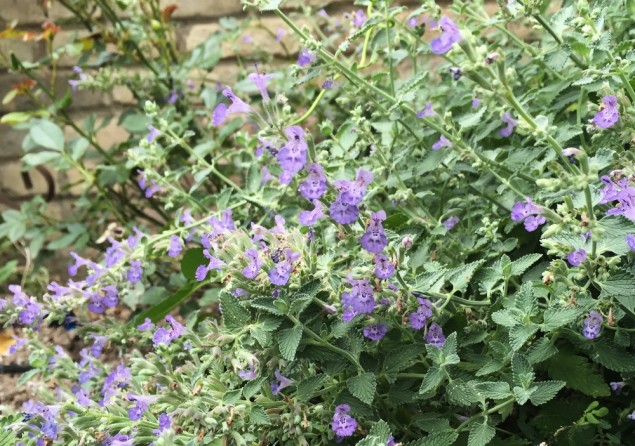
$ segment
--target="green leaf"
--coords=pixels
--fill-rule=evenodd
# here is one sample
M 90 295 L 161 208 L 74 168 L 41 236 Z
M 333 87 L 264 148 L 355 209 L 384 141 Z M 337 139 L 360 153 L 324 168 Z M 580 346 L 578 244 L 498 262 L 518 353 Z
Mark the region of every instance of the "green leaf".
M 296 396 L 300 401 L 307 402 L 312 398 L 315 393 L 321 388 L 324 383 L 328 378 L 328 376 L 324 374 L 320 374 L 318 375 L 312 376 L 300 382 L 297 386 L 297 392 Z
M 459 434 L 454 431 L 447 431 L 445 432 L 438 432 L 432 433 L 426 437 L 418 440 L 412 443 L 407 444 L 406 446 L 449 446 L 453 445 L 458 438 Z
M 302 337 L 303 331 L 302 326 L 295 326 L 289 329 L 281 330 L 278 335 L 278 343 L 280 352 L 284 359 L 291 361 L 295 359 L 295 355 L 296 353 Z
M 450 404 L 461 406 L 469 406 L 473 403 L 479 401 L 479 397 L 473 386 L 457 378 L 448 384 L 445 389 L 446 395 Z
M 383 442 L 383 445 L 385 445 L 389 438 L 391 433 L 391 429 L 387 422 L 381 420 L 377 421 L 379 422 L 374 423 L 369 432 L 369 436 L 370 435 L 380 438 L 378 439 Z
M 59 238 L 50 242 L 47 246 L 47 249 L 52 250 L 58 250 L 66 247 L 70 245 L 82 235 L 82 232 L 76 231 L 66 234 Z M 83 230 L 85 228 L 82 226 Z
M 558 308 L 548 308 L 543 315 L 543 322 L 540 326 L 540 329 L 545 332 L 553 331 L 561 327 L 569 324 L 577 319 L 582 313 L 581 308 L 569 307 L 562 307 Z
M 220 292 L 220 302 L 222 310 L 222 317 L 225 327 L 231 330 L 239 330 L 244 328 L 249 322 L 251 316 L 249 311 L 241 305 L 240 301 L 236 297 L 225 291 Z
M 195 284 L 188 284 L 182 288 L 176 293 L 155 306 L 151 307 L 140 313 L 127 323 L 130 328 L 135 327 L 143 322 L 145 318 L 149 318 L 155 323 L 163 318 L 177 307 L 202 286 L 203 285 L 197 283 Z
M 568 388 L 576 390 L 593 397 L 610 396 L 611 392 L 609 387 L 600 373 L 596 371 L 591 363 L 584 357 L 562 352 L 556 356 L 551 358 L 547 363 L 547 370 L 550 378 L 560 381 L 565 381 Z
M 181 270 L 184 276 L 189 280 L 194 280 L 196 271 L 199 266 L 208 263 L 208 259 L 203 255 L 203 248 L 193 248 L 187 250 L 184 254 L 181 260 Z
M 478 260 L 480 261 L 473 262 L 457 268 L 452 269 L 447 272 L 447 280 L 453 285 L 452 293 L 465 290 L 471 281 L 472 277 L 475 272 L 484 262 L 484 260 Z
M 527 359 L 532 365 L 540 363 L 546 360 L 555 354 L 558 353 L 558 349 L 553 345 L 549 338 L 545 336 L 539 339 L 531 345 L 527 351 Z
M 521 275 L 529 268 L 534 264 L 541 259 L 542 255 L 540 254 L 530 254 L 520 258 L 516 260 L 511 263 L 511 270 L 510 272 L 511 276 L 517 276 Z
M 22 161 L 26 164 L 30 166 L 36 166 L 48 163 L 54 160 L 61 159 L 61 156 L 59 152 L 43 151 L 42 152 L 30 153 L 27 154 L 22 157 Z
M 420 388 L 419 391 L 420 394 L 426 394 L 431 392 L 435 390 L 441 383 L 445 377 L 445 373 L 441 367 L 436 366 L 432 366 L 427 371 Z
M 249 421 L 255 425 L 270 425 L 271 421 L 269 417 L 261 406 L 257 405 L 253 405 L 249 413 Z
M 475 112 L 469 113 L 457 119 L 459 125 L 462 129 L 466 129 L 482 124 L 483 120 L 483 116 L 488 107 L 482 106 Z
M 393 383 L 397 378 L 397 373 L 409 367 L 418 361 L 418 356 L 425 352 L 425 346 L 421 344 L 412 344 L 410 345 L 400 346 L 400 348 L 390 349 L 384 360 L 384 372 L 389 383 Z
M 564 381 L 547 381 L 545 382 L 534 383 L 533 389 L 534 389 L 529 399 L 530 399 L 531 403 L 536 406 L 541 405 L 553 399 L 556 395 L 566 384 Z
M 514 351 L 517 351 L 538 331 L 539 327 L 533 324 L 531 325 L 523 326 L 519 325 L 512 327 L 509 331 L 510 345 Z
M 367 404 L 371 404 L 374 398 L 377 384 L 374 373 L 367 372 L 363 374 L 349 378 L 346 383 L 349 390 L 356 398 Z
M 17 260 L 11 260 L 6 263 L 1 267 L 0 268 L 0 283 L 2 283 L 10 277 L 14 272 L 15 271 L 18 264 Z
M 593 352 L 591 356 L 591 359 L 609 369 L 618 372 L 635 372 L 635 355 L 626 351 L 613 343 L 605 339 L 600 339 L 593 343 Z
M 262 310 L 274 315 L 280 315 L 278 316 L 284 315 L 284 312 L 274 305 L 274 300 L 270 297 L 262 297 L 260 298 L 256 298 L 248 302 L 251 307 L 255 309 Z
M 532 366 L 529 362 L 526 357 L 520 354 L 516 353 L 512 358 L 512 364 L 513 380 L 516 384 L 526 388 L 532 383 L 535 377 Z
M 265 11 L 272 11 L 278 9 L 280 5 L 282 0 L 269 0 L 267 1 L 261 5 L 259 9 L 264 12 Z
M 244 385 L 243 389 L 243 396 L 247 399 L 249 399 L 255 395 L 259 392 L 263 384 L 267 381 L 267 377 L 261 377 L 254 380 L 248 382 Z
M 492 320 L 499 325 L 505 326 L 510 328 L 520 324 L 520 321 L 514 315 L 511 311 L 506 309 L 502 309 L 491 314 Z
M 623 216 L 619 215 L 617 216 L 611 216 L 602 218 L 598 223 L 599 224 L 602 236 L 598 244 L 598 253 L 602 253 L 608 251 L 620 255 L 625 255 L 631 251 L 625 240 L 626 235 L 635 233 L 635 223 Z
M 488 425 L 489 424 L 472 423 L 468 439 L 468 446 L 484 446 L 488 444 L 494 437 L 496 433 L 495 429 Z
M 224 393 L 223 397 L 222 398 L 223 403 L 227 404 L 232 405 L 236 404 L 239 400 L 242 392 L 242 389 L 237 389 L 233 390 L 230 390 Z
M 615 297 L 621 305 L 628 309 L 631 313 L 635 312 L 635 293 L 633 293 L 633 286 L 635 283 L 635 276 L 627 272 L 619 272 L 614 274 L 604 283 L 600 283 L 601 289 L 600 298 L 605 297 Z
M 51 121 L 43 119 L 37 119 L 32 122 L 29 131 L 29 135 L 36 144 L 45 148 L 61 152 L 64 148 L 64 134 L 61 128 Z
M 505 382 L 480 382 L 473 385 L 477 393 L 488 399 L 499 400 L 509 398 L 512 394 L 509 384 Z

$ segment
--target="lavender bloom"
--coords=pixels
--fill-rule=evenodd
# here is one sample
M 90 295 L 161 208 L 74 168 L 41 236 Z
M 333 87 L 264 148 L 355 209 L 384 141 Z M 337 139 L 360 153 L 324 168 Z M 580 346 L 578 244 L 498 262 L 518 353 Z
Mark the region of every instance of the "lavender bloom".
M 386 219 L 386 212 L 382 210 L 376 213 L 371 213 L 371 221 L 366 231 L 362 236 L 360 240 L 361 246 L 369 252 L 377 254 L 380 253 L 387 244 L 387 238 L 384 232 L 383 226 L 381 222 Z
M 386 325 L 382 324 L 371 324 L 373 325 L 366 326 L 363 330 L 363 336 L 373 341 L 379 341 L 384 337 L 388 330 Z
M 609 96 L 605 96 L 602 100 L 602 104 L 599 111 L 594 115 L 592 122 L 595 126 L 606 129 L 611 127 L 616 124 L 619 119 L 619 112 L 617 104 L 617 98 L 611 95 Z
M 602 315 L 593 309 L 585 319 L 582 327 L 581 331 L 585 338 L 589 340 L 593 340 L 598 336 L 600 332 L 603 319 Z
M 531 199 L 527 198 L 524 203 L 519 201 L 514 204 L 511 211 L 511 219 L 514 221 L 524 221 L 525 229 L 529 232 L 535 231 L 538 227 L 546 222 L 546 218 L 540 214 L 542 213 L 540 206 L 534 204 Z
M 442 223 L 446 229 L 446 230 L 450 231 L 459 221 L 459 217 L 455 215 L 453 216 L 452 216 L 447 219 Z
M 287 31 L 284 29 L 278 26 L 276 36 L 276 40 L 277 42 L 281 42 L 282 38 L 286 35 Z
M 68 84 L 69 84 L 73 93 L 77 93 L 77 88 L 81 83 L 87 79 L 87 75 L 83 73 L 83 70 L 78 66 L 74 66 L 73 69 L 74 73 L 78 74 L 79 75 L 79 79 L 75 80 L 68 80 Z
M 459 42 L 462 38 L 457 26 L 449 17 L 443 16 L 438 23 L 438 28 L 440 28 L 442 32 L 441 36 L 434 39 L 430 42 L 431 51 L 436 54 L 445 54 L 450 50 L 455 43 Z
M 277 155 L 277 159 L 286 176 L 280 178 L 281 184 L 288 184 L 293 176 L 303 168 L 306 163 L 308 145 L 304 139 L 305 133 L 303 129 L 299 126 L 289 126 L 285 131 L 285 135 L 289 138 L 286 144 L 280 150 Z
M 90 351 L 91 355 L 95 358 L 99 358 L 101 355 L 103 351 L 104 346 L 108 339 L 106 336 L 99 336 L 93 335 L 94 342 L 92 346 L 90 347 Z
M 367 186 L 373 181 L 373 174 L 370 172 L 360 168 L 357 173 L 356 179 L 354 181 L 342 180 L 337 180 L 333 182 L 334 186 L 340 191 L 337 201 L 347 205 L 358 205 L 362 202 Z
M 378 278 L 383 280 L 388 279 L 394 274 L 395 270 L 395 265 L 389 261 L 389 259 L 383 254 L 378 254 L 374 259 L 375 268 L 374 272 L 377 277 Z
M 138 396 L 130 394 L 129 393 L 128 398 L 131 401 L 135 401 L 136 404 L 128 410 L 128 416 L 131 421 L 137 421 L 142 418 L 143 414 L 148 410 L 148 406 L 154 399 L 154 397 L 150 397 Z
M 265 102 L 268 102 L 270 99 L 267 89 L 267 82 L 275 76 L 271 74 L 266 74 L 255 72 L 257 73 L 252 73 L 248 75 L 248 79 L 257 87 L 260 92 L 262 97 Z
M 257 378 L 257 373 L 256 375 L 254 364 L 250 362 L 248 370 L 240 370 L 238 373 L 239 377 L 244 380 L 252 380 Z
M 614 201 L 618 201 L 614 208 L 607 211 L 605 215 L 623 215 L 630 220 L 635 221 L 635 188 L 629 186 L 629 182 L 628 178 L 622 178 L 615 183 L 607 176 L 602 176 L 601 181 L 606 185 L 602 190 L 602 199 L 600 200 L 600 204 L 605 204 Z
M 181 95 L 180 93 L 175 90 L 171 90 L 170 94 L 167 99 L 166 102 L 171 105 L 175 104 L 178 100 Z
M 130 284 L 135 284 L 141 281 L 143 274 L 143 269 L 140 260 L 135 260 L 130 263 L 130 268 L 127 274 L 127 278 Z
M 257 275 L 264 261 L 260 260 L 258 250 L 253 248 L 245 251 L 244 255 L 249 261 L 248 265 L 243 269 L 242 273 L 246 278 L 250 279 L 254 279 Z
M 428 329 L 425 340 L 426 340 L 426 343 L 433 345 L 440 348 L 444 345 L 446 339 L 444 335 L 441 327 L 436 323 L 432 323 Z
M 610 382 L 609 384 L 612 390 L 615 395 L 620 395 L 620 394 L 622 390 L 625 385 L 625 382 L 619 381 L 621 382 Z
M 350 411 L 350 406 L 343 404 L 336 407 L 331 426 L 332 429 L 338 437 L 347 437 L 353 435 L 357 427 L 358 423 L 352 416 L 348 415 Z
M 432 145 L 432 149 L 435 150 L 439 150 L 444 147 L 449 147 L 452 145 L 450 141 L 443 135 L 441 135 L 439 140 Z
M 172 419 L 166 414 L 168 413 L 161 413 L 158 419 L 158 429 L 155 429 L 152 431 L 154 435 L 160 435 L 163 431 L 168 429 L 170 428 L 172 423 Z
M 540 215 L 533 215 L 528 217 L 524 220 L 524 225 L 525 229 L 529 232 L 534 232 L 537 228 L 546 223 L 546 219 L 544 216 Z
M 362 26 L 363 26 L 367 19 L 365 12 L 362 9 L 358 9 L 354 14 L 353 19 L 353 23 L 352 21 L 353 26 L 358 28 Z
M 578 266 L 587 260 L 587 254 L 585 250 L 583 249 L 579 249 L 568 253 L 567 258 L 567 259 L 571 266 L 576 267 Z
M 160 133 L 156 128 L 151 125 L 148 125 L 147 127 L 149 131 L 149 133 L 146 138 L 146 141 L 151 144 Z
M 153 336 L 153 342 L 155 346 L 161 344 L 169 345 L 172 341 L 186 333 L 185 327 L 174 319 L 170 314 L 164 319 L 168 322 L 169 326 L 168 328 L 162 327 L 156 330 Z
M 432 105 L 432 104 L 430 101 L 426 102 L 423 110 L 419 111 L 416 115 L 417 118 L 430 117 L 435 115 L 437 113 L 433 110 Z
M 174 235 L 170 237 L 168 250 L 167 252 L 170 257 L 178 257 L 180 254 L 182 250 L 183 246 L 182 242 L 179 236 L 175 235 Z
M 357 280 L 351 278 L 347 279 L 352 286 L 352 290 L 343 292 L 341 299 L 342 305 L 345 309 L 343 320 L 347 322 L 353 319 L 358 314 L 367 314 L 372 313 L 376 305 L 374 295 L 374 291 L 371 285 L 365 279 Z
M 40 305 L 35 302 L 28 302 L 24 307 L 18 314 L 18 320 L 21 324 L 26 325 L 31 325 L 35 323 L 39 318 L 41 309 Z
M 221 93 L 231 101 L 231 104 L 228 108 L 225 104 L 221 103 L 216 107 L 213 113 L 213 125 L 217 126 L 223 123 L 229 115 L 237 113 L 243 113 L 248 114 L 252 108 L 235 95 L 230 87 L 226 87 Z
M 415 16 L 407 20 L 407 23 L 408 27 L 412 28 L 416 28 L 418 26 L 419 22 L 419 18 Z
M 395 441 L 394 437 L 391 434 L 388 439 L 386 445 L 387 446 L 398 446 L 398 445 Z
M 426 323 L 428 318 L 432 317 L 431 303 L 429 299 L 418 298 L 419 306 L 416 311 L 410 314 L 408 318 L 410 324 L 414 329 L 418 330 L 424 327 Z
M 75 262 L 74 263 L 69 265 L 68 268 L 68 272 L 71 277 L 73 277 L 78 274 L 78 269 L 82 266 L 86 266 L 90 264 L 90 261 L 81 257 L 76 253 L 74 252 L 70 252 L 70 255 L 74 258 Z
M 309 175 L 305 181 L 300 184 L 299 189 L 300 192 L 303 197 L 309 200 L 313 200 L 321 198 L 327 190 L 326 178 L 322 167 L 318 164 L 311 164 L 305 168 L 309 173 Z
M 155 327 L 150 318 L 145 318 L 143 323 L 137 326 L 137 329 L 140 331 L 145 331 L 150 330 Z
M 472 108 L 476 109 L 477 108 L 480 106 L 481 100 L 478 98 L 474 97 L 472 100 Z
M 13 335 L 11 336 L 15 341 L 9 348 L 8 354 L 12 355 L 18 352 L 22 347 L 28 343 L 28 339 L 20 338 Z
M 276 370 L 274 374 L 278 382 L 273 382 L 270 387 L 273 394 L 278 395 L 280 391 L 289 386 L 293 385 L 293 381 L 290 379 L 285 377 L 281 374 L 279 370 Z
M 307 226 L 311 226 L 317 222 L 320 219 L 324 217 L 323 211 L 324 207 L 321 202 L 317 200 L 313 200 L 315 207 L 312 211 L 301 211 L 298 216 L 298 220 L 302 225 Z
M 504 137 L 508 137 L 513 133 L 514 129 L 518 124 L 518 121 L 513 118 L 510 112 L 505 112 L 501 118 L 502 121 L 508 125 L 504 128 L 499 131 L 500 135 Z
M 299 66 L 304 67 L 311 64 L 316 60 L 316 56 L 310 53 L 307 49 L 303 49 L 300 53 L 297 62 Z
M 324 81 L 321 86 L 323 90 L 328 90 L 334 88 L 336 85 L 335 81 L 331 78 L 325 80 Z
M 631 251 L 635 251 L 635 234 L 628 234 L 627 236 L 626 234 L 625 240 L 628 246 Z
M 286 285 L 290 278 L 290 275 L 293 269 L 293 263 L 300 258 L 300 254 L 289 249 L 285 249 L 285 260 L 277 263 L 274 267 L 269 270 L 268 275 L 270 282 L 275 285 L 280 286 Z
M 161 187 L 153 180 L 150 181 L 150 184 L 148 184 L 147 179 L 145 172 L 137 171 L 140 175 L 137 181 L 140 189 L 143 191 L 146 198 L 151 198 L 153 195 L 161 190 Z
M 355 205 L 351 205 L 342 203 L 339 199 L 336 199 L 331 205 L 329 209 L 329 213 L 332 219 L 339 224 L 350 224 L 356 221 L 359 214 L 359 208 Z
M 136 247 L 143 236 L 144 234 L 135 227 L 133 227 L 134 235 L 130 235 L 127 239 L 127 243 L 128 247 L 132 250 Z

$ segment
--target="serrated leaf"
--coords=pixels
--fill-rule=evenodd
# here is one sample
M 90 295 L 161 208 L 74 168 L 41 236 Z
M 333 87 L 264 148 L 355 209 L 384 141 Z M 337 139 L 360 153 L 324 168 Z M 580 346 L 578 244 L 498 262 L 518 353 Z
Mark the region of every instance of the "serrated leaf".
M 230 390 L 224 393 L 223 397 L 222 398 L 223 403 L 227 404 L 232 405 L 236 404 L 239 400 L 242 392 L 242 389 L 237 389 L 233 390 Z
M 322 386 L 324 382 L 328 379 L 328 376 L 324 374 L 320 374 L 308 378 L 300 382 L 297 386 L 297 398 L 301 401 L 307 402 L 313 397 L 314 393 L 318 391 Z
M 506 309 L 502 309 L 491 314 L 492 320 L 499 325 L 505 326 L 510 328 L 520 324 L 520 321 L 515 317 L 511 311 Z
M 526 355 L 528 360 L 532 365 L 537 364 L 546 360 L 558 352 L 558 350 L 553 344 L 548 337 L 543 337 L 538 340 L 531 345 L 527 351 Z
M 477 125 L 482 124 L 483 120 L 483 116 L 488 107 L 482 106 L 475 112 L 469 113 L 461 117 L 457 120 L 459 125 L 463 129 L 468 129 Z
M 278 343 L 280 352 L 284 359 L 291 361 L 295 359 L 295 356 L 302 337 L 303 331 L 302 326 L 295 326 L 292 328 L 281 330 L 278 334 Z
M 250 301 L 249 304 L 252 308 L 262 310 L 274 315 L 285 315 L 282 311 L 274 305 L 274 299 L 266 297 L 261 298 L 256 298 Z
M 387 422 L 381 420 L 377 421 L 379 422 L 374 423 L 369 432 L 369 434 L 378 438 L 382 442 L 382 446 L 386 444 L 391 434 L 391 429 Z
M 515 354 L 512 358 L 512 367 L 513 377 L 514 383 L 524 387 L 528 387 L 533 381 L 535 377 L 532 366 L 524 355 L 519 354 Z
M 419 390 L 419 394 L 426 394 L 435 390 L 441 383 L 445 377 L 445 373 L 439 366 L 434 366 L 429 368 L 425 375 L 422 383 Z
M 254 380 L 248 381 L 243 387 L 243 394 L 246 399 L 249 399 L 253 396 L 260 391 L 261 387 L 267 379 L 267 377 L 261 377 Z
M 516 386 L 513 389 L 513 391 L 514 395 L 518 404 L 522 405 L 526 404 L 529 399 L 531 396 L 535 388 L 531 387 L 533 388 L 526 389 L 522 387 Z
M 479 401 L 478 394 L 470 384 L 458 379 L 448 383 L 445 389 L 446 395 L 450 404 L 461 406 L 469 406 L 473 403 Z
M 450 446 L 454 444 L 458 438 L 459 434 L 454 431 L 448 431 L 444 432 L 438 432 L 432 433 L 426 437 L 422 439 L 417 440 L 414 442 L 406 444 L 406 446 Z
M 375 375 L 372 373 L 368 372 L 363 374 L 349 378 L 346 383 L 347 387 L 351 394 L 363 402 L 369 405 L 373 401 L 377 385 Z
M 510 269 L 511 276 L 517 276 L 521 275 L 529 268 L 534 264 L 541 259 L 542 255 L 540 254 L 530 254 L 522 257 L 516 260 L 511 263 L 511 271 Z
M 601 339 L 592 344 L 593 348 L 593 352 L 591 355 L 591 359 L 609 369 L 618 372 L 635 372 L 635 355 L 626 351 L 613 343 L 605 339 Z
M 270 425 L 271 421 L 269 417 L 261 406 L 257 405 L 253 405 L 249 413 L 249 421 L 255 425 Z
M 627 272 L 621 272 L 612 275 L 606 282 L 600 284 L 602 290 L 601 291 L 600 298 L 605 297 L 614 297 L 622 305 L 632 313 L 635 312 L 635 293 L 633 293 L 633 286 L 635 283 L 635 276 Z
M 396 374 L 412 365 L 418 361 L 418 356 L 426 351 L 425 346 L 421 344 L 410 344 L 397 349 L 391 349 L 384 359 L 384 372 L 389 383 L 393 383 L 396 379 Z
M 530 396 L 530 400 L 533 405 L 538 406 L 543 404 L 549 401 L 554 398 L 559 391 L 567 384 L 563 381 L 547 381 L 545 382 L 534 383 L 534 386 L 532 386 L 533 391 Z
M 465 265 L 461 267 L 455 268 L 448 271 L 446 275 L 446 280 L 450 282 L 453 286 L 452 293 L 465 290 L 470 282 L 474 273 L 484 262 L 484 260 L 480 260 Z
M 505 399 L 512 395 L 511 389 L 508 383 L 504 382 L 479 382 L 474 384 L 474 387 L 477 393 L 481 394 L 484 398 L 496 400 Z
M 512 327 L 509 331 L 510 345 L 513 351 L 517 351 L 538 331 L 539 327 L 533 324 L 531 325 L 523 326 L 519 325 Z
M 540 329 L 545 332 L 553 331 L 574 321 L 580 316 L 582 312 L 579 308 L 571 307 L 562 307 L 560 308 L 548 308 L 543 315 L 543 322 L 540 326 Z
M 226 328 L 239 330 L 245 327 L 248 323 L 250 319 L 250 314 L 248 310 L 242 306 L 238 299 L 229 293 L 224 291 L 220 293 L 220 302 L 222 310 L 222 317 Z
M 488 444 L 494 437 L 496 433 L 495 429 L 486 424 L 472 423 L 468 439 L 468 446 L 484 446 Z
M 576 390 L 593 397 L 610 396 L 610 389 L 601 374 L 596 371 L 586 358 L 572 354 L 566 353 L 561 353 L 547 361 L 547 370 L 550 377 L 555 380 L 565 381 L 567 387 Z

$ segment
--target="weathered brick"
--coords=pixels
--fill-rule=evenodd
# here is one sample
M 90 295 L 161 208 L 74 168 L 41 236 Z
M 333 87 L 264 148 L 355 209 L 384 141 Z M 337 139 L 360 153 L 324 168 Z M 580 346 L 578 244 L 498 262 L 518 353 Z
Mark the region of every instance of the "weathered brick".
M 21 147 L 23 139 L 27 132 L 24 130 L 18 130 L 8 125 L 1 124 L 0 127 L 0 136 L 2 139 L 2 144 L 0 147 L 0 160 L 16 159 L 22 156 L 23 152 Z M 4 161 L 0 161 L 1 164 Z
M 185 19 L 194 19 L 199 20 L 203 18 L 221 17 L 241 13 L 242 7 L 240 0 L 213 0 L 209 2 L 198 0 L 162 0 L 161 5 L 164 7 L 170 4 L 175 4 L 179 7 L 174 11 L 173 16 L 174 20 Z
M 6 193 L 10 196 L 23 197 L 35 194 L 46 194 L 48 191 L 48 184 L 44 176 L 35 170 L 30 172 L 30 176 L 33 187 L 31 189 L 27 189 L 24 184 L 21 173 L 22 169 L 22 165 L 21 161 L 17 160 L 0 163 L 0 191 Z M 60 183 L 54 171 L 49 170 L 53 176 L 56 184 Z
M 72 15 L 58 2 L 53 1 L 47 18 L 44 13 L 38 2 L 34 1 L 16 0 L 0 0 L 0 22 L 7 24 L 16 21 L 21 25 L 34 24 L 39 25 L 47 20 L 51 20 L 55 21 L 63 18 L 67 18 Z

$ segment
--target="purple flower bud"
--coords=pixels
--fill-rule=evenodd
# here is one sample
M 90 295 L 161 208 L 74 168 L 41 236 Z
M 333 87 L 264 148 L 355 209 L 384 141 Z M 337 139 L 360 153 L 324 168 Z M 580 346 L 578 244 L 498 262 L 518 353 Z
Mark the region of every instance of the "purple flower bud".
M 249 261 L 248 265 L 243 269 L 242 273 L 246 278 L 250 279 L 254 279 L 257 275 L 263 262 L 259 257 L 258 249 L 251 249 L 245 251 L 244 255 Z
M 307 226 L 311 226 L 315 224 L 318 220 L 324 217 L 323 211 L 324 207 L 321 202 L 317 200 L 313 200 L 315 207 L 312 211 L 301 211 L 298 216 L 298 220 L 302 225 Z
M 442 148 L 447 147 L 451 147 L 452 143 L 443 135 L 441 135 L 438 141 L 433 144 L 432 147 L 433 150 L 439 150 Z
M 358 9 L 354 14 L 353 19 L 353 26 L 358 28 L 362 26 L 366 22 L 367 18 L 365 13 L 362 9 Z
M 501 118 L 502 121 L 508 125 L 499 131 L 500 135 L 504 137 L 509 137 L 513 133 L 514 129 L 518 124 L 518 121 L 513 118 L 510 112 L 505 112 Z
M 416 115 L 417 118 L 430 117 L 435 115 L 436 114 L 432 107 L 432 103 L 429 101 L 427 102 L 426 102 L 423 110 L 419 111 Z
M 145 318 L 143 323 L 137 326 L 137 329 L 140 331 L 144 331 L 151 330 L 154 326 L 150 318 Z
M 307 49 L 303 49 L 300 53 L 297 62 L 299 66 L 304 67 L 311 64 L 316 60 L 316 56 L 310 53 Z
M 480 106 L 481 101 L 480 99 L 475 97 L 475 98 L 472 99 L 472 108 L 476 109 L 477 108 Z
M 158 130 L 151 125 L 148 125 L 147 127 L 149 131 L 149 133 L 146 138 L 146 141 L 151 144 L 160 133 Z
M 592 123 L 596 126 L 602 128 L 609 128 L 616 124 L 619 119 L 619 111 L 617 105 L 617 97 L 610 95 L 612 96 L 605 96 L 602 100 L 602 104 L 599 111 L 593 116 Z
M 447 219 L 442 223 L 446 229 L 446 230 L 450 231 L 459 221 L 459 217 L 454 215 L 455 216 L 452 216 Z
M 168 429 L 171 427 L 172 421 L 171 417 L 166 414 L 168 413 L 161 413 L 158 419 L 158 429 L 154 429 L 153 432 L 154 435 L 160 435 L 163 431 Z
M 277 159 L 281 167 L 286 175 L 280 180 L 284 184 L 288 184 L 293 176 L 303 168 L 306 162 L 308 146 L 304 138 L 305 134 L 304 130 L 299 126 L 292 126 L 285 129 L 285 133 L 288 138 L 287 142 L 280 150 L 277 155 Z
M 363 336 L 373 341 L 379 341 L 384 337 L 388 330 L 386 325 L 382 324 L 371 324 L 373 325 L 366 326 L 363 330 Z
M 181 239 L 178 235 L 173 235 L 170 237 L 168 250 L 167 252 L 170 257 L 178 257 L 180 254 L 182 250 L 183 246 Z
M 135 260 L 131 262 L 130 267 L 127 274 L 127 278 L 130 284 L 135 284 L 141 281 L 143 274 L 143 269 L 141 265 L 141 260 Z
M 258 88 L 264 101 L 267 102 L 270 100 L 269 95 L 267 89 L 267 82 L 275 76 L 271 74 L 266 74 L 255 72 L 257 73 L 252 73 L 248 75 L 248 79 Z
M 587 260 L 587 254 L 585 250 L 583 249 L 579 249 L 568 253 L 567 258 L 567 259 L 571 266 L 576 267 L 578 266 Z
M 244 380 L 253 380 L 257 378 L 257 375 L 255 371 L 254 364 L 250 362 L 248 370 L 240 370 L 238 373 L 239 377 Z
M 290 379 L 285 377 L 281 374 L 279 370 L 276 370 L 274 374 L 278 382 L 273 382 L 271 385 L 271 390 L 274 395 L 278 395 L 280 391 L 289 386 L 293 385 L 293 381 Z

